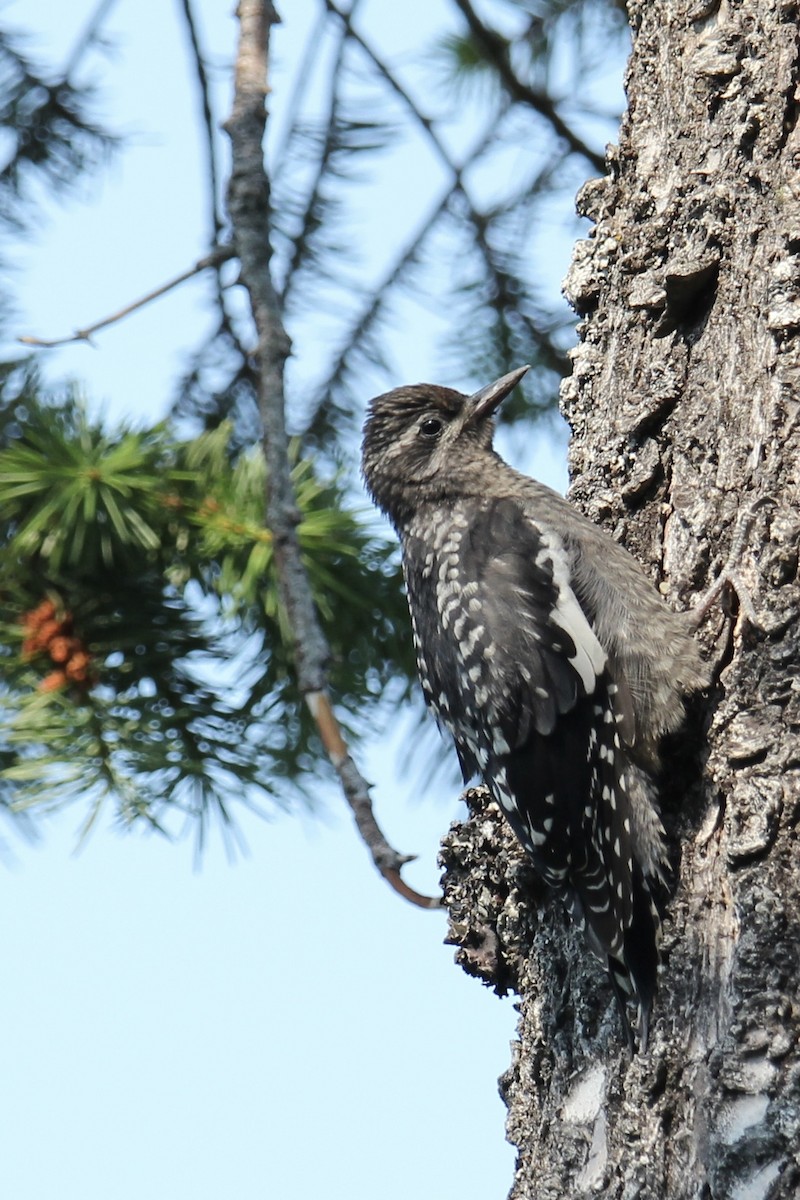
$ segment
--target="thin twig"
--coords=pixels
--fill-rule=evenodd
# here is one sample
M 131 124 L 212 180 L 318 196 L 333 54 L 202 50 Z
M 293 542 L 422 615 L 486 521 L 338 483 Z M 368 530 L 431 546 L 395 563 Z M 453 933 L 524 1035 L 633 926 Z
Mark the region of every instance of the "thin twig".
M 269 0 L 241 0 L 238 7 L 239 33 L 232 113 L 225 126 L 232 142 L 232 170 L 228 193 L 228 205 L 242 281 L 249 295 L 258 338 L 259 402 L 267 470 L 266 521 L 273 534 L 275 559 L 281 597 L 292 632 L 297 684 L 305 698 L 366 845 L 378 870 L 391 886 L 410 901 L 424 908 L 438 907 L 440 903 L 409 888 L 400 878 L 401 867 L 410 860 L 390 847 L 375 821 L 367 784 L 352 761 L 327 692 L 328 647 L 318 619 L 308 578 L 299 550 L 297 527 L 300 517 L 288 464 L 283 375 L 290 348 L 270 270 L 269 211 L 269 182 L 264 167 L 262 147 L 266 128 L 265 98 L 268 92 L 268 51 L 271 26 L 279 20 Z
M 192 267 L 114 313 L 90 325 L 77 330 L 70 335 L 53 339 L 40 338 L 33 335 L 24 335 L 17 339 L 20 343 L 41 348 L 52 348 L 80 341 L 91 343 L 92 335 L 104 328 L 119 321 L 139 309 L 145 306 L 194 276 L 211 267 L 216 267 L 235 256 L 231 246 L 217 246 L 207 255 L 197 261 Z
M 87 21 L 76 42 L 64 68 L 64 79 L 68 81 L 75 71 L 84 53 L 93 45 L 97 38 L 99 30 L 117 1 L 115 0 L 99 0 L 98 5 Z
M 205 138 L 208 175 L 207 195 L 209 199 L 210 241 L 212 246 L 219 242 L 224 228 L 224 217 L 220 209 L 220 179 L 216 136 L 217 128 L 212 103 L 210 84 L 191 0 L 180 0 L 190 43 L 200 97 Z M 222 260 L 214 266 L 216 302 L 220 316 L 220 329 L 229 335 L 243 362 L 248 358 L 226 303 L 227 292 L 221 275 Z
M 300 115 L 306 92 L 315 85 L 314 67 L 319 57 L 320 47 L 324 40 L 327 21 L 327 14 L 324 8 L 318 13 L 316 24 L 309 29 L 302 55 L 299 60 L 290 92 L 283 97 L 284 129 L 281 139 L 273 148 L 272 163 L 272 178 L 273 190 L 277 187 L 282 172 L 289 159 L 289 149 L 300 119 Z
M 209 83 L 192 6 L 190 0 L 180 0 L 189 38 L 200 95 L 209 175 L 210 220 L 212 229 L 211 242 L 216 245 L 223 226 L 223 220 L 219 210 L 219 176 L 217 160 L 214 118 L 212 110 Z
M 339 89 L 343 77 L 342 64 L 347 42 L 348 27 L 345 26 L 330 68 L 330 98 L 326 121 L 325 136 L 318 162 L 314 179 L 307 191 L 305 206 L 300 230 L 294 238 L 292 252 L 287 268 L 281 298 L 284 309 L 288 306 L 292 289 L 307 254 L 310 234 L 315 223 L 315 216 L 321 200 L 322 188 L 336 144 L 336 129 L 340 105 Z M 360 0 L 353 0 L 351 13 L 357 9 Z

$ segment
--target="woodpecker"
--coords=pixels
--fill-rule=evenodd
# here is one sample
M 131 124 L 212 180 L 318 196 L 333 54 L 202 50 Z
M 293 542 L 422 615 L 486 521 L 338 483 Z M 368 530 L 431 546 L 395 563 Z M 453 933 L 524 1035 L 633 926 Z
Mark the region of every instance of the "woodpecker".
M 666 860 L 654 781 L 662 735 L 678 730 L 684 717 L 684 695 L 707 682 L 698 649 L 685 618 L 669 609 L 630 554 L 553 490 L 511 468 L 493 449 L 494 413 L 529 368 L 525 365 L 469 396 L 445 387 L 423 384 L 400 387 L 371 400 L 364 427 L 362 473 L 373 502 L 391 519 L 399 537 L 419 675 L 426 703 L 454 740 L 465 782 L 481 776 L 544 880 L 563 891 L 593 950 L 606 965 L 630 1049 L 634 1049 L 627 1000 L 637 1003 L 639 1047 L 645 1050 L 657 976 L 659 920 L 649 882 L 663 876 Z

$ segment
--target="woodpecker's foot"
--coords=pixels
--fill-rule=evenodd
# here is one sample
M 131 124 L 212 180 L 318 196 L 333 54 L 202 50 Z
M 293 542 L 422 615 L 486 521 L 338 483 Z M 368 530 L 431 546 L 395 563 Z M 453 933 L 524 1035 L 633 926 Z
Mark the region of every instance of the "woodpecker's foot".
M 756 629 L 760 629 L 761 625 L 755 609 L 750 591 L 737 570 L 727 565 L 692 610 L 691 619 L 695 628 L 700 626 L 718 599 L 726 592 L 736 595 L 739 609 L 739 619 L 744 618 Z
M 694 628 L 698 628 L 718 599 L 725 593 L 733 593 L 738 603 L 738 620 L 745 620 L 756 630 L 764 628 L 758 616 L 750 591 L 739 570 L 743 550 L 752 530 L 758 512 L 766 506 L 773 506 L 777 503 L 772 497 L 764 496 L 755 501 L 746 511 L 738 515 L 728 558 L 720 574 L 692 610 L 691 619 Z

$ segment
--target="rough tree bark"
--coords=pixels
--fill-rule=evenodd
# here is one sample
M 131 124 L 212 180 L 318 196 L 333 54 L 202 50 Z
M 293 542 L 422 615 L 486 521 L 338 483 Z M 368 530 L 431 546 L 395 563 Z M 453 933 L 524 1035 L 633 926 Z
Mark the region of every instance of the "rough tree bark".
M 563 389 L 563 407 L 572 427 L 573 500 L 635 552 L 673 606 L 688 608 L 722 570 L 734 541 L 742 542 L 739 593 L 712 610 L 701 632 L 716 682 L 695 700 L 686 734 L 669 747 L 662 797 L 675 874 L 665 902 L 664 959 L 649 1052 L 629 1062 L 603 972 L 589 961 L 559 902 L 537 884 L 482 788 L 472 792 L 472 818 L 452 831 L 443 848 L 446 896 L 461 964 L 501 991 L 513 988 L 520 996 L 519 1040 L 503 1083 L 510 1139 L 519 1150 L 512 1200 L 576 1197 L 760 1200 L 800 1196 L 800 868 L 797 825 L 800 814 L 800 205 L 800 5 L 794 0 L 640 0 L 628 6 L 635 39 L 628 77 L 629 107 L 607 177 L 584 188 L 578 204 L 595 223 L 592 235 L 577 247 L 566 287 L 583 320 L 573 376 Z M 758 625 L 746 618 L 748 592 Z

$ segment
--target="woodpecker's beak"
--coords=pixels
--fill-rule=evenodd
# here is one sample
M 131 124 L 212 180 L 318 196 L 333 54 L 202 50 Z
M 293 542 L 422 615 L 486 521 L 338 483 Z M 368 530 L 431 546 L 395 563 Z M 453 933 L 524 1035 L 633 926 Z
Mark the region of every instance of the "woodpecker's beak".
M 503 400 L 507 397 L 529 369 L 529 365 L 525 365 L 507 374 L 490 384 L 480 389 L 468 398 L 467 405 L 470 412 L 469 423 L 479 422 L 493 414 Z

